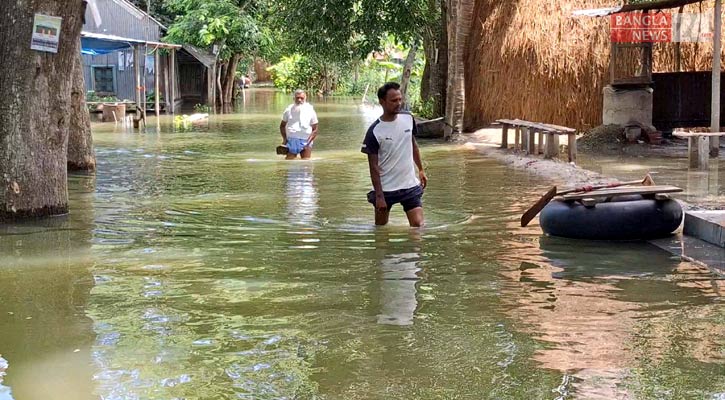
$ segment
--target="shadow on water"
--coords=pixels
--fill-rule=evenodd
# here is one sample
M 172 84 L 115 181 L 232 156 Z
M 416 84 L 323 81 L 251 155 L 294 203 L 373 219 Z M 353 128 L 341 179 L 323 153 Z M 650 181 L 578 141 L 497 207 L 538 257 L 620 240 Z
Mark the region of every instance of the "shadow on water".
M 92 194 L 95 179 L 91 176 L 70 176 L 72 205 L 69 215 L 20 224 L 5 225 L 0 228 L 0 302 L 0 360 L 5 359 L 7 369 L 5 377 L 0 376 L 0 399 L 93 399 L 94 395 L 91 347 L 95 337 L 91 319 L 84 314 L 95 282 L 89 270 L 92 264 L 91 247 L 93 212 Z

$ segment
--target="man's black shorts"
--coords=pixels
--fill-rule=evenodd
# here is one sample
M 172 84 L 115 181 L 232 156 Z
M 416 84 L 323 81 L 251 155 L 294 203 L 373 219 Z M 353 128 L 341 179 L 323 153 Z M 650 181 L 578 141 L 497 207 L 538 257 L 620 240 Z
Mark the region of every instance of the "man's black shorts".
M 399 203 L 402 205 L 405 212 L 418 207 L 422 207 L 422 199 L 423 191 L 422 187 L 419 185 L 410 188 L 387 192 L 383 192 L 388 210 L 390 210 L 394 204 Z M 375 190 L 368 192 L 367 197 L 368 201 L 374 205 L 375 205 Z

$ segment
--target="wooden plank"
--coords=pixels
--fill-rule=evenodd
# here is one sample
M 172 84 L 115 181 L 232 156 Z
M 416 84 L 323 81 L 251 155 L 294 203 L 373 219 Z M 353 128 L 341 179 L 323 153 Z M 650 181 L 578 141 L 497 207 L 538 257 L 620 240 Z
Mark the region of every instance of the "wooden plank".
M 688 163 L 690 168 L 698 168 L 699 164 L 698 147 L 698 137 L 690 136 L 688 139 Z
M 697 154 L 698 161 L 697 163 L 697 167 L 703 170 L 709 169 L 709 162 L 710 142 L 710 138 L 705 136 L 701 136 L 696 138 L 698 151 Z
M 505 123 L 504 123 L 502 127 L 502 133 L 501 148 L 507 149 L 508 147 L 508 130 L 510 125 Z
M 586 198 L 601 198 L 625 195 L 654 195 L 660 193 L 673 193 L 682 192 L 684 189 L 675 186 L 659 185 L 653 186 L 621 187 L 615 188 L 611 188 L 580 193 L 571 194 L 560 196 L 560 198 L 566 201 L 575 200 L 580 200 Z
M 558 137 L 551 133 L 547 133 L 546 138 L 546 143 L 544 155 L 544 158 L 550 159 L 558 155 Z
M 569 134 L 568 135 L 568 158 L 569 162 L 574 163 L 576 163 L 577 153 L 576 134 L 572 133 L 571 133 Z
M 593 207 L 597 204 L 598 200 L 596 198 L 588 197 L 587 197 L 580 200 L 581 202 L 584 206 L 589 208 Z
M 569 133 L 576 132 L 576 129 L 563 126 L 556 125 L 552 124 L 543 124 L 549 127 L 558 131 L 560 131 L 563 133 Z
M 704 136 L 706 137 L 713 136 L 725 136 L 725 132 L 701 132 L 679 131 L 673 131 L 672 135 L 677 137 L 684 138 L 688 138 Z
M 515 137 L 514 150 L 520 150 L 521 140 L 521 128 L 519 127 L 515 127 Z
M 527 154 L 535 154 L 536 149 L 535 142 L 535 137 L 536 131 L 531 128 L 526 128 L 525 131 L 525 139 L 527 144 L 526 147 Z

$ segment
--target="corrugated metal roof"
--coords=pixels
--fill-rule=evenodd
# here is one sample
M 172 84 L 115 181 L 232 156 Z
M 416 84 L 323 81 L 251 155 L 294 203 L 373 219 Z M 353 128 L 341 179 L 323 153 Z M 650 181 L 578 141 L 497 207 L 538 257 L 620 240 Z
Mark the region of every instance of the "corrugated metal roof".
M 185 44 L 181 47 L 185 50 L 200 62 L 208 68 L 212 67 L 215 63 L 216 59 L 214 55 L 206 50 L 200 49 L 194 46 Z
M 135 44 L 146 44 L 155 47 L 169 48 L 173 48 L 178 49 L 182 47 L 181 45 L 166 43 L 151 41 L 146 41 L 112 35 L 81 31 L 81 38 L 88 38 L 95 39 L 101 41 Z
M 645 3 L 631 4 L 626 4 L 616 7 L 580 10 L 572 12 L 572 16 L 577 16 L 600 17 L 623 12 L 666 9 L 683 6 L 689 4 L 702 2 L 704 0 L 658 0 Z

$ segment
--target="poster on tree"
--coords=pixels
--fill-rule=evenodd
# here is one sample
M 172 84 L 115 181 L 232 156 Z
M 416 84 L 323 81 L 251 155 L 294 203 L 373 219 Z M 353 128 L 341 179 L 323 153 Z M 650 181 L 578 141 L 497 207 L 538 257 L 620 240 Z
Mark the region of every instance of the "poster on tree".
M 59 38 L 62 18 L 39 14 L 35 14 L 34 19 L 31 45 L 31 49 L 41 51 L 57 53 L 58 49 Z

